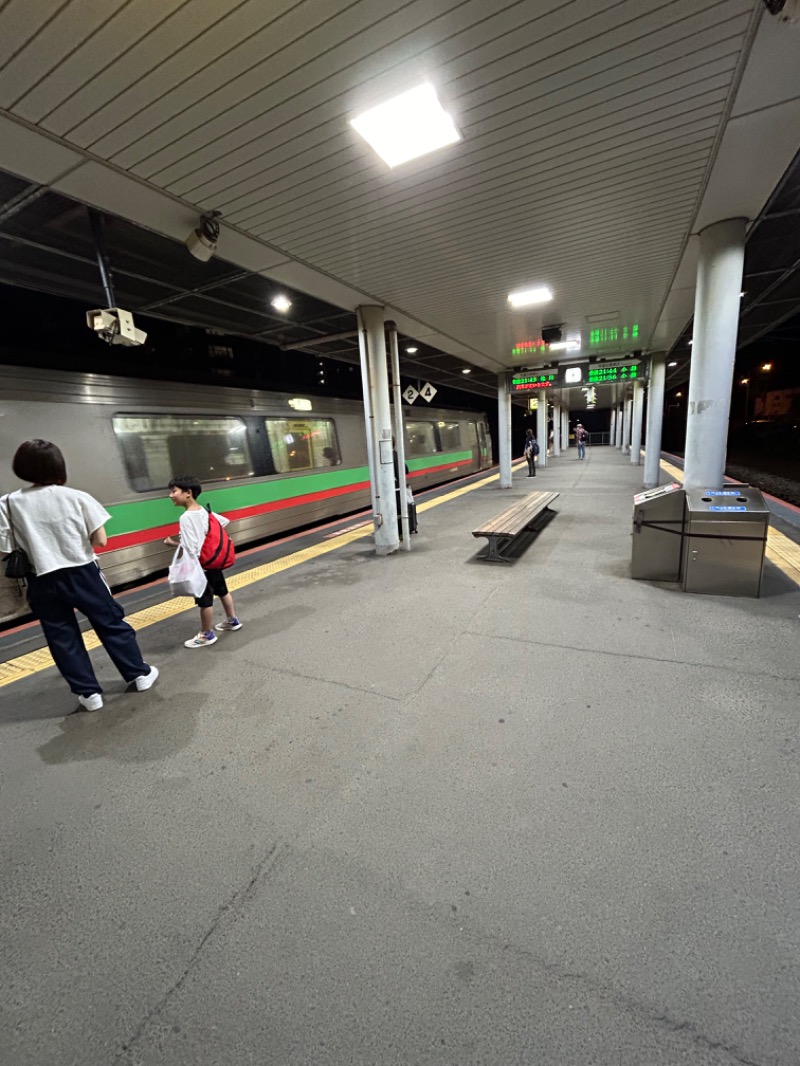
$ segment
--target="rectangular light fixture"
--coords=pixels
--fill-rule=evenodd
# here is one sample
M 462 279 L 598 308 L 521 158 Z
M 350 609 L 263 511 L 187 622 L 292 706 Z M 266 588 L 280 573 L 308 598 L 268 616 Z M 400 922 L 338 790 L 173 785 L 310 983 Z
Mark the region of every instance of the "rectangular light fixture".
M 423 84 L 365 112 L 349 122 L 390 168 L 462 140 L 452 118 L 441 106 L 434 87 L 428 83 Z
M 512 307 L 516 308 L 521 307 L 548 302 L 553 298 L 552 293 L 548 287 L 538 287 L 509 294 L 508 300 Z
M 581 346 L 580 342 L 569 340 L 563 340 L 551 343 L 548 347 L 550 351 L 562 350 L 575 352 L 580 350 Z

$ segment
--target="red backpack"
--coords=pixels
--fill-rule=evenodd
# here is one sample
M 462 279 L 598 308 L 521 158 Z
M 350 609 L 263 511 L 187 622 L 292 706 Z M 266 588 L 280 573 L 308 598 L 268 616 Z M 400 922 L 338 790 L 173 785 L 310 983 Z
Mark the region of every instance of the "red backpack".
M 205 570 L 223 570 L 232 566 L 235 561 L 235 549 L 230 537 L 217 518 L 208 506 L 209 527 L 201 549 L 199 560 L 201 567 Z

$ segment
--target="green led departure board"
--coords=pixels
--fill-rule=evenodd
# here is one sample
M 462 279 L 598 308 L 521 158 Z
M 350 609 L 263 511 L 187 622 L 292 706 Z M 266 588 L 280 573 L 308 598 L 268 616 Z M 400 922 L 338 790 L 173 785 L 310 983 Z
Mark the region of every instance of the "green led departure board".
M 589 368 L 587 382 L 591 384 L 612 383 L 638 379 L 641 375 L 640 364 L 627 364 L 625 365 L 611 365 L 593 366 Z
M 544 372 L 540 373 L 516 373 L 511 376 L 509 387 L 509 391 L 513 393 L 528 392 L 540 389 L 555 387 L 557 380 L 557 376 L 556 372 Z
M 546 345 L 544 341 L 540 340 L 526 341 L 519 342 L 512 347 L 511 354 L 515 356 L 537 354 L 543 354 L 546 349 Z
M 605 327 L 590 330 L 589 343 L 590 348 L 612 345 L 638 339 L 639 335 L 639 323 L 631 325 Z

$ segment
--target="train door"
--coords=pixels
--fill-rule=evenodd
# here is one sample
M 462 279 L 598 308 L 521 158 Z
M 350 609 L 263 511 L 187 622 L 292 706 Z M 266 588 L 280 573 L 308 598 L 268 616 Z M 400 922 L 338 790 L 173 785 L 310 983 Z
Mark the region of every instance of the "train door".
M 492 457 L 491 452 L 490 440 L 486 424 L 482 422 L 477 423 L 479 455 L 479 468 L 483 469 L 491 466 Z

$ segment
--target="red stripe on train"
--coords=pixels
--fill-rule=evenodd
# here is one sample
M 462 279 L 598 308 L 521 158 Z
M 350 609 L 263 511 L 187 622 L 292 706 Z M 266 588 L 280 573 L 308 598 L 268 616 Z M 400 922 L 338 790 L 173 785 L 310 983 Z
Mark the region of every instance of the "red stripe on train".
M 369 481 L 284 499 L 224 512 L 229 519 L 236 520 L 315 502 L 369 489 Z M 145 530 L 109 537 L 107 545 L 97 552 L 106 552 L 160 540 L 176 533 L 176 522 L 161 526 L 149 528 Z M 472 460 L 461 460 L 436 467 L 428 467 L 422 470 L 412 472 L 407 476 L 411 479 L 444 469 L 450 470 L 467 465 L 471 465 Z

